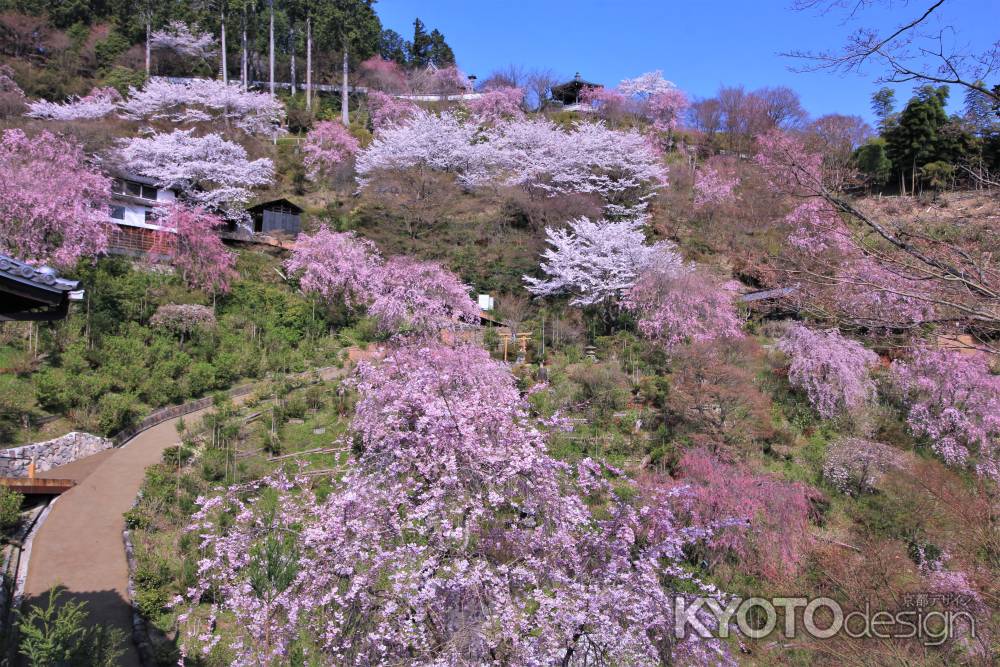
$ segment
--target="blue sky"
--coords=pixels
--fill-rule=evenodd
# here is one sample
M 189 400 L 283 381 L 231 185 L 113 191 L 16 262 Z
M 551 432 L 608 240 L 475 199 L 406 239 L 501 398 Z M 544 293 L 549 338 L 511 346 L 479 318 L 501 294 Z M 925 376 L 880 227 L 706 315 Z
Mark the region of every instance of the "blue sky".
M 461 69 L 483 78 L 493 70 L 509 64 L 546 68 L 568 78 L 578 71 L 588 80 L 613 85 L 623 78 L 658 68 L 692 97 L 711 97 L 720 85 L 742 84 L 749 89 L 767 85 L 786 85 L 798 91 L 807 110 L 814 116 L 835 112 L 860 115 L 870 121 L 869 96 L 881 86 L 874 83 L 877 69 L 865 76 L 832 74 L 827 72 L 797 73 L 788 70 L 795 62 L 778 54 L 785 51 L 834 48 L 843 43 L 845 36 L 860 26 L 892 27 L 930 5 L 930 0 L 894 0 L 889 7 L 867 10 L 857 22 L 844 24 L 842 15 L 820 15 L 814 11 L 793 11 L 790 0 L 629 0 L 377 0 L 376 9 L 384 25 L 411 39 L 413 18 L 419 16 L 429 28 L 439 28 L 456 53 Z M 1000 0 L 949 0 L 944 18 L 958 27 L 961 41 L 981 50 L 1000 37 Z M 897 99 L 903 102 L 910 97 L 911 87 L 902 85 L 897 88 Z M 961 91 L 952 89 L 953 111 L 961 103 Z

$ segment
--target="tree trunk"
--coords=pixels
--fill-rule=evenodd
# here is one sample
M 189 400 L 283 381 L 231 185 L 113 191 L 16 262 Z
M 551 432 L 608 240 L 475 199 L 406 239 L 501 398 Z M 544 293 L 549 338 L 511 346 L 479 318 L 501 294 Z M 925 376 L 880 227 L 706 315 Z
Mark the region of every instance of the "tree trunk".
M 306 20 L 306 110 L 311 110 L 312 106 L 312 47 L 311 24 L 311 17 L 307 17 Z
M 348 78 L 349 70 L 347 46 L 345 42 L 343 51 L 342 72 L 343 72 L 342 81 L 341 101 L 342 107 L 342 122 L 345 126 L 349 126 L 348 91 Z
M 271 98 L 275 97 L 275 52 L 274 29 L 274 2 L 270 0 L 270 6 L 269 33 L 269 88 Z
M 151 23 L 147 18 L 146 25 L 145 57 L 145 70 L 147 78 L 151 75 L 151 48 L 150 44 L 151 28 Z
M 221 12 L 221 66 L 222 79 L 225 84 L 229 84 L 228 83 L 227 43 L 226 36 L 226 17 L 224 8 Z
M 295 98 L 297 81 L 296 72 L 295 38 L 294 29 L 290 27 L 289 32 L 290 69 L 290 80 L 291 96 Z
M 242 43 L 241 66 L 241 78 L 243 90 L 245 93 L 248 89 L 249 82 L 248 61 L 248 43 L 245 11 L 244 14 L 242 28 Z

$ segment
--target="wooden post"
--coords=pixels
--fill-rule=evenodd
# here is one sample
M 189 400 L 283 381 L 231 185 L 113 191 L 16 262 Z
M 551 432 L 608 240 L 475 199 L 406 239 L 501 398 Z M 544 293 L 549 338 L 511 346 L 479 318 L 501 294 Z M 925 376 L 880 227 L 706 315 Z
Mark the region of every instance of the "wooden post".
M 311 16 L 307 16 L 306 21 L 306 109 L 311 111 L 312 105 L 312 44 L 311 21 Z

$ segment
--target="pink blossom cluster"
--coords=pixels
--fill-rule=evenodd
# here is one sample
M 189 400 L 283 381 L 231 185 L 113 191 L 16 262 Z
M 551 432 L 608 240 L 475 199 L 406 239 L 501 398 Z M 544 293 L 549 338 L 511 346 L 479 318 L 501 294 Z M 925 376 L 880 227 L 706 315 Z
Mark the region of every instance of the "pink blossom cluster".
M 130 88 L 128 99 L 120 104 L 122 117 L 135 120 L 163 120 L 175 124 L 222 121 L 228 126 L 233 125 L 250 134 L 272 133 L 278 129 L 285 116 L 284 106 L 280 101 L 265 93 L 245 91 L 237 84 L 210 79 L 195 79 L 176 83 L 162 78 L 152 78 L 142 89 Z
M 869 372 L 879 361 L 878 355 L 866 348 L 858 342 L 844 337 L 835 329 L 820 331 L 795 323 L 778 342 L 778 348 L 790 358 L 788 377 L 791 385 L 805 392 L 811 404 L 821 417 L 829 419 L 858 410 L 875 397 L 875 386 Z
M 654 490 L 632 505 L 618 500 L 596 464 L 575 470 L 547 455 L 544 435 L 531 425 L 511 374 L 480 348 L 429 345 L 400 348 L 376 365 L 362 365 L 354 382 L 359 394 L 352 427 L 358 454 L 322 502 L 304 484 L 278 476 L 201 501 L 190 530 L 199 538 L 204 556 L 186 600 L 194 605 L 211 591 L 212 613 L 200 629 L 182 613 L 184 652 L 207 651 L 223 638 L 212 620 L 226 614 L 228 653 L 235 666 L 281 663 L 308 636 L 312 660 L 327 664 L 593 664 L 594 654 L 612 664 L 735 664 L 723 644 L 693 636 L 680 641 L 673 637 L 673 593 L 667 582 L 716 596 L 715 589 L 698 581 L 680 563 L 694 530 L 681 528 L 670 507 L 679 490 Z M 603 503 L 602 518 L 594 517 L 582 495 Z M 223 513 L 231 517 L 222 529 L 216 518 Z
M 608 214 L 617 217 L 634 216 L 642 211 L 654 191 L 666 183 L 666 170 L 657 152 L 641 134 L 633 131 L 618 131 L 607 128 L 603 123 L 579 123 L 568 132 L 546 119 L 521 119 L 498 123 L 482 133 L 474 123 L 464 122 L 452 113 L 435 114 L 419 109 L 404 123 L 380 130 L 371 144 L 358 155 L 357 166 L 359 184 L 364 187 L 373 174 L 381 170 L 424 169 L 452 173 L 467 187 L 498 184 L 521 187 L 545 196 L 576 193 L 598 195 L 605 203 Z
M 162 230 L 156 234 L 156 239 L 149 253 L 149 257 L 167 257 L 189 287 L 213 291 L 228 292 L 230 280 L 236 277 L 235 265 L 237 256 L 225 247 L 218 235 L 218 229 L 226 224 L 222 219 L 199 206 L 190 207 L 179 203 L 164 209 L 156 220 Z
M 152 179 L 161 187 L 180 190 L 191 201 L 215 210 L 224 210 L 229 217 L 241 218 L 240 208 L 253 198 L 252 188 L 269 185 L 273 177 L 273 162 L 266 158 L 249 160 L 245 149 L 239 144 L 225 140 L 218 134 L 195 136 L 192 130 L 175 130 L 168 134 L 155 134 L 149 137 L 139 137 L 123 140 L 118 156 L 127 171 Z
M 616 117 L 628 111 L 629 107 L 629 98 L 618 90 L 601 86 L 587 86 L 581 92 L 579 98 L 581 103 L 589 105 L 599 113 L 601 117 L 608 119 Z
M 217 50 L 214 38 L 210 33 L 193 30 L 182 21 L 171 21 L 165 28 L 153 31 L 150 35 L 149 42 L 150 48 L 168 50 L 183 56 L 202 58 L 208 58 L 214 55 Z
M 382 331 L 427 334 L 465 322 L 478 323 L 479 309 L 469 296 L 470 288 L 462 283 L 458 277 L 435 262 L 420 261 L 406 256 L 397 256 L 384 261 L 374 245 L 350 233 L 337 233 L 323 227 L 313 235 L 300 234 L 285 265 L 290 274 L 297 275 L 304 291 L 318 294 L 328 300 L 343 298 L 349 308 L 366 307 L 368 314 L 374 317 Z
M 369 87 L 368 94 L 375 92 L 385 95 L 384 91 L 395 93 L 404 92 L 408 87 L 407 77 L 401 66 L 394 61 L 383 59 L 380 55 L 376 54 L 360 63 L 359 68 L 363 82 Z
M 712 526 L 716 528 L 704 541 L 710 566 L 732 554 L 737 558 L 742 572 L 748 572 L 775 582 L 787 581 L 796 575 L 805 562 L 811 539 L 808 531 L 811 489 L 800 483 L 783 481 L 768 474 L 755 474 L 738 465 L 723 462 L 704 449 L 687 451 L 680 461 L 678 483 L 685 486 L 689 494 L 682 497 L 685 518 L 697 525 Z
M 320 121 L 309 131 L 302 145 L 303 159 L 309 178 L 315 181 L 345 162 L 356 154 L 360 147 L 358 140 L 351 134 L 349 129 L 339 122 L 325 121 Z
M 890 445 L 855 437 L 842 437 L 835 441 L 830 448 L 823 466 L 823 476 L 829 483 L 842 492 L 857 496 L 868 493 L 874 493 L 879 487 L 879 482 L 889 470 L 900 468 L 903 464 L 903 454 Z
M 216 318 L 212 309 L 206 306 L 195 304 L 167 304 L 159 306 L 149 322 L 152 327 L 164 329 L 175 334 L 188 335 L 196 331 L 211 329 L 216 327 Z
M 312 235 L 300 234 L 293 247 L 291 256 L 285 263 L 285 269 L 292 275 L 298 276 L 299 283 L 304 292 L 317 294 L 327 301 L 342 299 L 349 308 L 355 308 L 370 302 L 375 298 L 377 277 L 383 263 L 375 245 L 351 232 L 341 233 L 331 231 L 328 227 L 323 226 Z
M 638 316 L 638 329 L 644 336 L 659 343 L 670 352 L 685 343 L 703 342 L 724 338 L 738 338 L 743 336 L 742 328 L 743 320 L 735 304 L 737 284 L 729 282 L 724 283 L 705 271 L 674 261 L 657 261 L 647 268 L 626 295 L 624 306 Z
M 581 93 L 581 101 L 592 106 L 602 118 L 613 120 L 625 114 L 630 114 L 650 121 L 655 132 L 670 133 L 676 129 L 685 111 L 690 105 L 687 96 L 671 82 L 664 79 L 660 70 L 656 70 L 641 75 L 633 79 L 626 79 L 620 82 L 617 88 L 593 87 L 585 88 Z
M 541 269 L 546 275 L 545 279 L 527 276 L 523 278 L 528 290 L 537 296 L 571 295 L 573 305 L 586 306 L 617 301 L 634 285 L 641 272 L 653 263 L 680 271 L 683 263 L 673 243 L 667 242 L 646 244 L 644 220 L 592 221 L 585 217 L 570 221 L 566 229 L 545 228 L 549 247 L 542 254 Z
M 909 361 L 895 361 L 892 366 L 892 377 L 904 396 L 907 407 L 907 423 L 914 434 L 929 440 L 931 448 L 949 465 L 958 466 L 974 465 L 981 475 L 1000 480 L 1000 376 L 991 373 L 987 359 L 981 354 L 966 355 L 956 351 L 917 348 Z
M 721 170 L 708 163 L 696 171 L 694 183 L 694 203 L 696 207 L 715 206 L 732 200 L 734 191 L 740 180 L 737 176 L 726 176 Z
M 51 263 L 60 267 L 70 267 L 81 257 L 96 255 L 104 251 L 107 245 L 110 181 L 87 163 L 83 150 L 78 144 L 44 131 L 30 138 L 21 130 L 7 129 L 0 139 L 0 251 L 32 263 Z
M 373 130 L 377 131 L 391 124 L 399 124 L 414 114 L 418 107 L 414 104 L 406 100 L 400 100 L 378 90 L 370 90 L 366 98 Z
M 41 100 L 30 103 L 26 115 L 34 118 L 66 121 L 95 119 L 104 117 L 115 111 L 122 99 L 117 90 L 111 87 L 94 87 L 87 96 L 70 98 L 66 103 L 57 103 Z
M 524 92 L 521 88 L 511 87 L 499 87 L 486 90 L 480 98 L 470 101 L 468 105 L 470 111 L 480 123 L 493 124 L 506 120 L 523 118 L 524 114 L 522 106 L 524 99 Z

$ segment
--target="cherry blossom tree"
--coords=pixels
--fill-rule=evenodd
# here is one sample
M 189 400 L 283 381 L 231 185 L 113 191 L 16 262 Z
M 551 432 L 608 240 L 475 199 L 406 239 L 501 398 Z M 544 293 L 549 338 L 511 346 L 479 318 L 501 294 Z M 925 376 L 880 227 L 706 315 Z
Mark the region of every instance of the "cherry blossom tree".
M 817 331 L 802 325 L 792 325 L 778 343 L 778 348 L 790 357 L 788 376 L 791 385 L 805 392 L 811 404 L 821 417 L 829 419 L 858 410 L 875 397 L 875 386 L 870 376 L 870 371 L 879 361 L 878 355 L 867 349 L 858 342 L 844 337 L 837 330 Z
M 739 560 L 741 572 L 745 571 L 775 582 L 788 581 L 798 573 L 808 555 L 811 539 L 809 532 L 810 497 L 814 492 L 799 482 L 786 482 L 767 474 L 755 474 L 738 465 L 726 464 L 702 449 L 686 452 L 678 465 L 680 483 L 688 486 L 691 497 L 686 503 L 692 520 L 698 525 L 720 525 L 704 542 L 709 567 L 713 568 L 731 554 Z
M 546 119 L 522 119 L 499 123 L 481 132 L 475 124 L 464 122 L 452 113 L 434 114 L 420 109 L 403 123 L 380 130 L 371 144 L 359 154 L 357 162 L 358 180 L 362 188 L 380 171 L 419 169 L 451 173 L 466 187 L 500 184 L 519 187 L 543 197 L 565 194 L 591 194 L 602 198 L 607 216 L 613 218 L 634 217 L 642 212 L 655 191 L 666 183 L 667 174 L 659 154 L 646 138 L 637 132 L 612 130 L 601 123 L 579 123 L 568 132 Z
M 284 264 L 289 274 L 297 276 L 304 292 L 317 294 L 328 301 L 342 298 L 349 308 L 366 305 L 375 299 L 380 280 L 383 262 L 374 244 L 351 233 L 337 233 L 324 226 L 313 234 L 300 234 L 297 238 L 290 257 Z
M 735 176 L 728 176 L 711 164 L 706 164 L 696 172 L 693 188 L 694 192 L 694 203 L 696 207 L 714 206 L 730 201 L 733 197 L 734 190 L 739 183 L 739 178 Z
M 457 276 L 437 263 L 421 261 L 405 256 L 395 256 L 384 262 L 373 243 L 350 233 L 336 233 L 324 227 L 312 235 L 300 234 L 285 266 L 291 275 L 297 275 L 303 291 L 318 294 L 326 300 L 342 299 L 350 309 L 365 307 L 383 332 L 427 335 L 451 328 L 463 322 L 478 323 L 480 311 L 469 295 L 471 288 L 461 282 Z
M 624 79 L 618 84 L 618 89 L 623 95 L 647 99 L 659 94 L 669 93 L 677 88 L 675 84 L 663 77 L 662 70 L 655 70 L 640 75 L 631 79 Z
M 232 84 L 210 79 L 197 79 L 181 82 L 174 82 L 161 78 L 152 78 L 142 89 L 130 88 L 128 99 L 120 105 L 122 116 L 129 119 L 148 121 L 162 120 L 175 124 L 183 124 L 205 122 L 223 122 L 227 127 L 232 125 L 250 134 L 270 134 L 278 130 L 285 116 L 284 106 L 280 101 L 265 93 L 246 91 L 237 83 Z
M 470 297 L 471 288 L 461 282 L 459 278 L 436 262 L 421 261 L 405 256 L 397 256 L 389 259 L 382 268 L 375 284 L 375 295 L 368 308 L 368 313 L 375 318 L 383 332 L 401 332 L 421 335 L 434 334 L 443 329 L 450 329 L 463 322 L 477 325 L 480 315 L 479 308 Z
M 407 89 L 408 85 L 405 73 L 397 62 L 390 60 L 386 60 L 377 54 L 361 63 L 359 67 L 362 81 L 369 89 L 368 93 L 379 92 L 385 95 L 384 91 L 395 93 L 402 93 Z
M 127 171 L 153 179 L 161 187 L 180 190 L 191 202 L 224 212 L 236 220 L 246 216 L 240 209 L 253 198 L 252 188 L 269 185 L 273 177 L 273 163 L 267 158 L 249 160 L 245 149 L 238 144 L 227 141 L 217 134 L 195 137 L 192 130 L 176 130 L 168 134 L 155 134 L 150 137 L 137 137 L 123 141 L 118 155 Z
M 382 128 L 369 146 L 358 154 L 356 165 L 359 185 L 363 188 L 376 172 L 388 170 L 425 169 L 434 171 L 453 172 L 461 179 L 475 181 L 479 171 L 478 151 L 472 144 L 476 129 L 474 125 L 462 122 L 453 114 L 445 112 L 440 115 L 417 109 L 405 123 Z
M 528 291 L 537 296 L 571 295 L 571 304 L 582 306 L 602 305 L 606 308 L 619 300 L 632 288 L 642 271 L 653 263 L 679 272 L 684 270 L 682 261 L 673 244 L 668 242 L 647 245 L 644 230 L 644 220 L 595 221 L 582 217 L 570 222 L 566 229 L 545 228 L 549 246 L 542 254 L 541 269 L 548 277 L 542 278 L 523 276 Z
M 903 453 L 890 445 L 853 437 L 843 437 L 832 443 L 823 467 L 823 476 L 829 483 L 842 492 L 856 496 L 877 491 L 881 481 L 886 472 L 903 467 Z
M 644 336 L 661 344 L 669 351 L 684 343 L 711 341 L 720 338 L 741 338 L 743 319 L 735 306 L 738 284 L 734 282 L 724 283 L 706 272 L 676 261 L 654 261 L 643 272 L 627 294 L 623 305 L 638 316 L 638 328 Z
M 181 21 L 172 21 L 164 29 L 151 32 L 149 39 L 151 48 L 156 49 L 168 50 L 182 56 L 206 59 L 212 57 L 217 51 L 215 40 L 211 34 L 190 29 L 188 25 Z
M 505 123 L 487 132 L 487 142 L 476 146 L 487 155 L 489 167 L 506 185 L 516 185 L 544 196 L 574 193 L 598 195 L 605 204 L 605 215 L 610 218 L 634 218 L 645 210 L 648 201 L 667 181 L 667 174 L 659 154 L 644 136 L 635 131 L 619 131 L 608 128 L 602 123 L 578 123 L 568 133 L 548 120 L 534 119 Z
M 302 145 L 303 158 L 308 177 L 314 181 L 329 173 L 355 155 L 359 151 L 360 146 L 357 140 L 344 125 L 338 122 L 322 121 L 315 124 L 313 128 L 309 131 Z
M 99 254 L 105 250 L 107 242 L 110 181 L 88 165 L 80 145 L 46 132 L 30 137 L 19 129 L 4 130 L 0 142 L 0 229 L 0 250 L 19 259 L 34 263 L 50 263 L 62 267 L 70 267 L 81 257 Z
M 895 361 L 892 366 L 892 378 L 902 393 L 907 407 L 907 423 L 914 434 L 928 440 L 932 449 L 948 464 L 954 466 L 973 466 L 982 475 L 1000 481 L 1000 376 L 991 373 L 987 357 L 981 354 L 966 355 L 952 350 L 936 350 L 918 347 L 909 360 Z
M 390 124 L 398 124 L 412 116 L 418 108 L 415 104 L 406 100 L 397 99 L 378 90 L 371 90 L 366 97 L 373 130 L 377 131 Z
M 166 257 L 177 270 L 185 283 L 191 287 L 214 292 L 228 292 L 229 282 L 236 276 L 235 267 L 236 255 L 226 249 L 216 231 L 226 224 L 222 219 L 199 206 L 189 207 L 182 204 L 173 204 L 155 220 L 161 228 L 149 253 L 150 257 Z
M 65 121 L 103 118 L 116 110 L 122 99 L 117 90 L 111 87 L 94 87 L 87 96 L 70 98 L 66 103 L 58 103 L 41 100 L 30 103 L 26 115 L 34 118 Z
M 480 98 L 470 101 L 468 105 L 470 111 L 480 122 L 490 124 L 509 119 L 519 119 L 524 117 L 524 112 L 522 107 L 524 100 L 524 92 L 521 88 L 505 87 L 498 87 L 485 91 Z
M 587 86 L 580 93 L 580 103 L 588 104 L 606 121 L 617 121 L 629 111 L 629 101 L 628 97 L 616 89 L 599 86 Z
M 706 530 L 679 526 L 669 502 L 683 491 L 654 490 L 632 505 L 618 500 L 597 464 L 585 460 L 575 470 L 547 455 L 544 435 L 530 424 L 512 375 L 480 348 L 432 345 L 401 348 L 376 365 L 363 364 L 355 381 L 359 396 L 352 428 L 360 452 L 321 502 L 303 481 L 276 476 L 202 502 L 190 530 L 199 537 L 205 555 L 187 599 L 195 604 L 211 590 L 212 610 L 198 632 L 188 613 L 182 613 L 184 651 L 207 650 L 225 640 L 213 621 L 223 613 L 233 619 L 225 636 L 234 665 L 271 664 L 307 649 L 314 660 L 339 663 L 476 664 L 487 663 L 589 665 L 599 659 L 619 664 L 735 664 L 722 644 L 694 636 L 679 641 L 673 638 L 673 594 L 666 581 L 711 595 L 718 593 L 681 567 L 684 546 Z M 602 519 L 591 514 L 583 495 L 602 503 Z M 223 530 L 215 518 L 224 512 L 231 518 Z
M 690 102 L 685 94 L 677 88 L 673 88 L 652 95 L 644 102 L 643 113 L 653 124 L 653 129 L 658 132 L 669 134 L 676 130 L 685 113 L 690 106 Z

